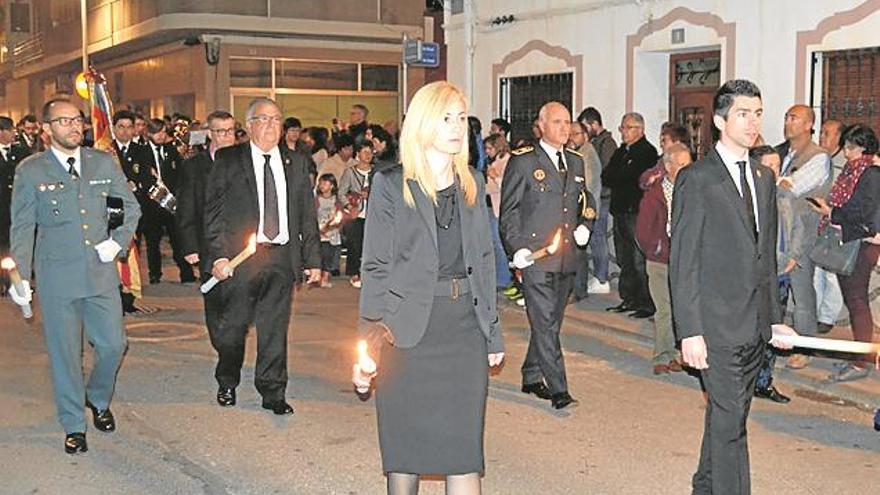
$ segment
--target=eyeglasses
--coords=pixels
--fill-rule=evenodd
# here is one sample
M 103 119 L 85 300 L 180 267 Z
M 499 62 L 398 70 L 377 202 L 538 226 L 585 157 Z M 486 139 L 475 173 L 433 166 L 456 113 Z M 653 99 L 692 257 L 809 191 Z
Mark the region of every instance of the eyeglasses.
M 263 125 L 270 123 L 279 124 L 283 121 L 281 116 L 273 116 L 262 114 L 251 117 L 250 121 L 256 121 Z
M 223 128 L 219 129 L 210 129 L 210 132 L 218 136 L 225 136 L 234 135 L 236 129 L 234 128 Z
M 51 123 L 58 123 L 62 127 L 68 127 L 75 123 L 77 125 L 82 125 L 84 121 L 83 117 L 78 116 L 76 117 L 58 117 L 49 121 Z
M 639 125 L 628 125 L 626 126 L 620 126 L 619 129 L 620 131 L 629 130 L 640 129 L 643 127 Z

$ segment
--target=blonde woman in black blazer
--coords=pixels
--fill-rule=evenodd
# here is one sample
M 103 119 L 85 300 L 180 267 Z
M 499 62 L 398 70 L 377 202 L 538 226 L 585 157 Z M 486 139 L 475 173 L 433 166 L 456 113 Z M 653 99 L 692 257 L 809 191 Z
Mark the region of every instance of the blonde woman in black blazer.
M 366 336 L 380 332 L 385 338 L 376 340 L 369 353 L 382 356 L 376 380 L 376 401 L 383 470 L 388 475 L 388 494 L 416 494 L 421 474 L 445 475 L 448 494 L 480 494 L 483 469 L 483 434 L 489 367 L 501 364 L 504 350 L 496 305 L 494 252 L 490 235 L 483 176 L 468 167 L 467 126 L 467 100 L 458 88 L 444 81 L 424 86 L 413 98 L 401 134 L 401 164 L 375 173 L 367 215 L 361 278 L 363 282 L 360 301 L 360 331 Z

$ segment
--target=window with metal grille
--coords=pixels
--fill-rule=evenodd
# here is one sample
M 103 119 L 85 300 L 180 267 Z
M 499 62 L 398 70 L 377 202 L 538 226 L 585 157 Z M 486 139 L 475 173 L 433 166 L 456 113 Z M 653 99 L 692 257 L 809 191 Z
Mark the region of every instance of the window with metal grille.
M 848 125 L 856 123 L 864 123 L 876 130 L 880 130 L 880 47 L 822 52 L 822 99 L 821 104 L 823 120 L 834 119 Z
M 563 104 L 571 112 L 572 107 L 573 79 L 572 72 L 562 73 L 544 74 L 505 78 L 501 78 L 500 82 L 499 115 L 511 123 L 511 145 L 522 139 L 532 140 L 533 136 L 532 131 L 532 124 L 542 106 L 549 101 L 557 101 Z

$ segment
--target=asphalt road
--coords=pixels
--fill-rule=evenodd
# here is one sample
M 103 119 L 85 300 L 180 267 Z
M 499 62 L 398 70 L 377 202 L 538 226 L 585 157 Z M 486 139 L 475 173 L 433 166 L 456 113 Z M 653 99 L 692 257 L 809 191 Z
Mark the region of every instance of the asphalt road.
M 281 419 L 262 409 L 253 382 L 254 335 L 249 336 L 246 366 L 236 408 L 222 409 L 214 403 L 213 353 L 202 325 L 201 300 L 195 287 L 164 282 L 147 288 L 147 301 L 162 310 L 149 318 L 126 318 L 131 347 L 122 365 L 113 409 L 119 426 L 114 434 L 89 431 L 89 453 L 72 457 L 62 453 L 63 433 L 56 421 L 47 361 L 39 324 L 25 324 L 9 300 L 0 303 L 0 493 L 131 494 L 384 494 L 373 402 L 361 402 L 353 395 L 348 379 L 353 356 L 357 292 L 340 279 L 334 288 L 311 290 L 297 294 L 290 330 L 288 395 L 297 413 Z M 486 436 L 486 475 L 482 486 L 486 494 L 686 494 L 697 463 L 704 404 L 697 380 L 684 374 L 653 377 L 645 348 L 570 320 L 563 339 L 572 394 L 581 404 L 570 412 L 554 412 L 546 402 L 519 393 L 519 366 L 525 351 L 527 327 L 523 311 L 507 307 L 502 314 L 508 351 L 506 366 L 490 382 Z M 811 399 L 807 391 L 788 389 L 795 397 L 789 406 L 755 401 L 749 423 L 753 494 L 829 494 L 872 493 L 880 476 L 880 434 L 872 430 L 870 411 Z M 443 483 L 425 479 L 421 493 L 443 494 Z

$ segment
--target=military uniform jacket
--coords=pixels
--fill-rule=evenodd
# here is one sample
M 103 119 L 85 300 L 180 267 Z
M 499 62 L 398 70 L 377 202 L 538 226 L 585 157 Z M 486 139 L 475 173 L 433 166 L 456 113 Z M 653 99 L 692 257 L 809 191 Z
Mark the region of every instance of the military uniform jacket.
M 153 178 L 150 166 L 152 162 L 151 153 L 148 146 L 137 144 L 133 139 L 129 144 L 126 154 L 123 154 L 114 140 L 112 144 L 113 149 L 118 159 L 125 176 L 132 186 L 131 187 L 137 200 L 142 207 L 146 204 L 151 201 L 148 196 L 149 187 L 153 184 Z
M 0 152 L 0 254 L 5 254 L 9 247 L 9 232 L 11 221 L 11 199 L 14 181 L 15 169 L 19 162 L 31 153 L 25 148 L 18 143 L 12 143 L 5 159 Z
M 504 246 L 509 256 L 524 248 L 535 251 L 550 244 L 558 228 L 562 230 L 561 242 L 556 253 L 536 261 L 531 269 L 547 272 L 577 272 L 576 244 L 572 233 L 582 223 L 592 230 L 592 224 L 596 216 L 596 204 L 594 198 L 587 192 L 583 160 L 579 154 L 566 148 L 564 157 L 567 168 L 565 183 L 551 159 L 542 148 L 529 146 L 513 151 L 504 174 L 502 185 L 499 226 Z
M 40 293 L 63 294 L 72 297 L 84 297 L 117 290 L 120 283 L 116 263 L 102 263 L 93 247 L 108 238 L 107 197 L 121 198 L 125 212 L 123 225 L 110 232 L 110 237 L 122 247 L 120 255 L 124 257 L 140 216 L 140 209 L 120 168 L 107 153 L 87 148 L 81 148 L 81 171 L 79 179 L 73 179 L 65 170 L 50 150 L 29 157 L 20 164 L 16 172 L 12 203 L 11 251 L 24 280 L 30 279 L 33 266 L 40 274 Z

